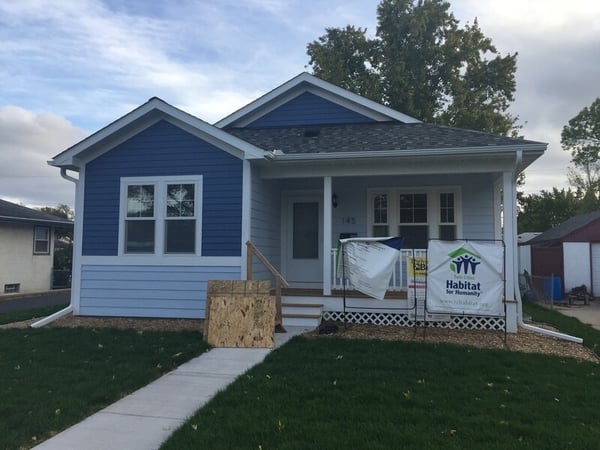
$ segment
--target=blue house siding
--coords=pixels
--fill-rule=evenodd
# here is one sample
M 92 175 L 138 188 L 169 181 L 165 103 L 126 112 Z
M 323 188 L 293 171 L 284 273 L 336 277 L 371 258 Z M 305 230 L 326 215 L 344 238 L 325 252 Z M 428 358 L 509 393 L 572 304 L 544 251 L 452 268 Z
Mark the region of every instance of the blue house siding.
M 81 272 L 80 315 L 136 317 L 180 318 L 191 318 L 198 319 L 205 318 L 207 280 L 240 279 L 240 267 L 156 266 L 118 266 L 84 265 Z
M 252 170 L 251 221 L 251 240 L 259 250 L 269 261 L 274 267 L 280 270 L 281 250 L 280 206 L 281 202 L 281 183 L 277 180 L 264 180 L 259 177 L 259 169 L 254 166 Z M 255 260 L 253 266 L 253 278 L 266 280 L 273 278 L 263 264 Z
M 306 92 L 302 94 L 256 120 L 246 127 L 251 128 L 273 127 L 284 126 L 323 125 L 355 123 L 365 123 L 374 122 L 374 120 L 342 106 L 311 93 Z
M 202 222 L 202 256 L 240 256 L 241 239 L 242 161 L 234 156 L 190 134 L 166 121 L 160 121 L 90 162 L 85 167 L 85 206 L 83 214 L 83 255 L 111 256 L 118 255 L 118 246 L 120 179 L 124 177 L 136 177 L 198 175 L 203 175 Z

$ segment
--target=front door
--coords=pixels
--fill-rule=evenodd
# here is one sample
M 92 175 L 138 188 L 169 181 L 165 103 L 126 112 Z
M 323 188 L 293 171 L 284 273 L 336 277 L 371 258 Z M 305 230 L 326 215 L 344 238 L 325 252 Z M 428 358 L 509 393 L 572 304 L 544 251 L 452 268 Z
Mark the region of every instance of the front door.
M 307 287 L 320 287 L 323 281 L 322 214 L 321 197 L 316 195 L 309 196 L 305 195 L 288 196 L 286 203 L 286 217 L 285 258 L 286 266 L 285 277 L 288 282 Z

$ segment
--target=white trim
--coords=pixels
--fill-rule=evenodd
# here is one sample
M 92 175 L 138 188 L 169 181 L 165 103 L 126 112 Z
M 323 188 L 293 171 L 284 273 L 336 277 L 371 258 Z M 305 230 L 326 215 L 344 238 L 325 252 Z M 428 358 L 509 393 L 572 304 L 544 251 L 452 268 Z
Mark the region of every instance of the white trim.
M 131 255 L 125 258 L 118 256 L 83 256 L 81 259 L 81 265 L 134 266 L 203 266 L 207 267 L 212 266 L 237 267 L 241 266 L 242 261 L 241 257 L 192 256 L 183 256 L 167 255 L 159 260 L 156 258 L 149 258 L 148 255 Z
M 505 294 L 506 300 L 515 301 L 515 294 L 516 284 L 513 275 L 515 272 L 515 257 L 517 244 L 516 239 L 516 229 L 515 225 L 516 219 L 516 204 L 515 183 L 513 179 L 513 172 L 503 172 L 503 206 L 504 232 L 505 254 Z
M 203 175 L 186 175 L 184 176 L 160 176 L 138 177 L 121 177 L 120 183 L 119 227 L 118 236 L 118 257 L 122 259 L 135 259 L 142 257 L 149 260 L 154 264 L 162 263 L 169 264 L 175 259 L 192 257 L 196 258 L 202 255 L 202 243 Z M 194 184 L 195 188 L 194 220 L 196 221 L 195 251 L 193 255 L 169 254 L 165 252 L 165 244 L 164 240 L 166 215 L 166 192 L 167 184 L 176 184 L 183 183 Z M 127 186 L 133 184 L 149 184 L 154 185 L 154 210 L 155 232 L 154 253 L 141 254 L 125 253 L 125 223 L 127 208 Z
M 241 248 L 241 261 L 243 262 L 241 266 L 241 279 L 244 280 L 248 279 L 247 266 L 246 262 L 247 254 L 247 247 L 246 243 L 251 239 L 251 215 L 252 193 L 252 172 L 249 160 L 243 161 L 242 184 L 242 199 Z
M 323 295 L 331 295 L 331 290 L 332 270 L 329 255 L 329 251 L 332 247 L 332 179 L 329 175 L 323 178 L 323 239 Z
M 244 123 L 248 120 L 252 121 L 270 111 L 271 103 L 278 101 L 279 97 L 286 96 L 286 100 L 295 97 L 288 94 L 299 91 L 298 95 L 303 92 L 310 91 L 322 94 L 329 94 L 329 100 L 337 98 L 336 102 L 365 115 L 369 110 L 371 115 L 379 115 L 379 120 L 390 119 L 406 123 L 420 123 L 420 121 L 414 118 L 344 89 L 304 72 L 295 77 L 230 115 L 215 123 L 216 127 L 222 128 L 232 124 Z
M 373 201 L 375 196 L 379 194 L 387 194 L 388 198 L 387 219 L 388 235 L 394 236 L 398 234 L 399 220 L 399 195 L 403 193 L 418 194 L 427 194 L 427 223 L 429 238 L 434 239 L 439 238 L 439 226 L 443 225 L 440 221 L 440 214 L 439 195 L 443 193 L 454 193 L 454 223 L 449 225 L 456 225 L 456 239 L 462 239 L 463 233 L 463 214 L 462 187 L 458 185 L 443 185 L 441 186 L 387 187 L 367 189 L 367 236 L 373 236 Z
M 217 145 L 225 151 L 230 151 L 232 147 L 243 152 L 245 158 L 252 159 L 262 159 L 265 153 L 263 150 L 173 106 L 158 98 L 154 97 L 147 102 L 54 157 L 49 163 L 50 165 L 75 169 L 80 167 L 76 159 L 93 148 L 95 157 L 111 148 L 120 141 L 121 135 L 131 137 L 159 120 L 164 119 L 184 128 L 197 130 L 200 135 L 214 138 L 213 144 Z

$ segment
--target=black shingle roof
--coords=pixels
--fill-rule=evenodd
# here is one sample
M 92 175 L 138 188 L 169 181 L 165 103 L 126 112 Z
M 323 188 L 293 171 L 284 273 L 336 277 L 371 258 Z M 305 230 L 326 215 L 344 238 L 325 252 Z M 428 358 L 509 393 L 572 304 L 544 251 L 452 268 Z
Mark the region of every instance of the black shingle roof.
M 377 122 L 376 123 L 318 126 L 259 128 L 231 128 L 226 131 L 256 146 L 268 151 L 279 150 L 286 154 L 376 151 L 430 149 L 441 149 L 502 146 L 521 146 L 525 144 L 541 144 L 538 142 L 518 139 L 482 132 L 422 123 Z
M 36 210 L 22 206 L 0 199 L 0 222 L 22 222 L 41 223 L 51 225 L 60 225 L 73 226 L 73 222 L 64 218 L 55 216 Z
M 577 230 L 599 219 L 600 219 L 600 211 L 595 211 L 593 212 L 579 215 L 571 218 L 565 221 L 553 228 L 535 237 L 528 242 L 530 244 L 534 244 L 553 241 L 558 241 L 562 239 Z

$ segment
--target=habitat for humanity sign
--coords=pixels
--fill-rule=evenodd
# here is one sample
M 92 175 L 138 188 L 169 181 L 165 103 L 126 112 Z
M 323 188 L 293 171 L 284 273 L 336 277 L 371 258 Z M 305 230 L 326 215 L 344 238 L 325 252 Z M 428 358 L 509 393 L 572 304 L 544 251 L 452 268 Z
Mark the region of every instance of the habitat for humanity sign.
M 504 311 L 502 300 L 504 290 L 503 271 L 503 263 L 504 251 L 503 246 L 493 243 L 486 243 L 467 241 L 430 241 L 428 249 L 427 310 L 433 312 L 490 315 L 502 315 Z
M 337 275 L 349 280 L 356 289 L 369 296 L 382 300 L 388 288 L 391 277 L 402 246 L 403 238 L 399 237 L 390 237 L 386 238 L 352 238 L 339 240 L 338 248 Z

